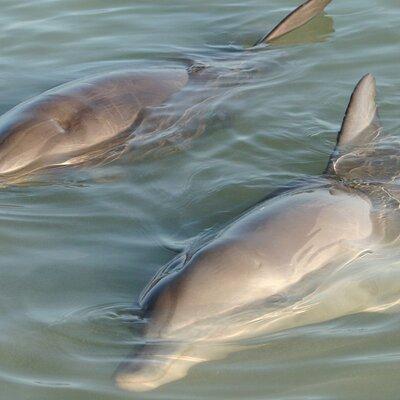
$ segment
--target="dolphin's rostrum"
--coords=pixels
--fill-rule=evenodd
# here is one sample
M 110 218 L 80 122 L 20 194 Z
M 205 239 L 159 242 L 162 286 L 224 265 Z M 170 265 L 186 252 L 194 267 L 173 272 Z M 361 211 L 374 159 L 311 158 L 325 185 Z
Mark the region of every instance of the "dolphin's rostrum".
M 374 167 L 363 155 L 389 155 L 379 148 L 383 141 L 375 101 L 375 80 L 369 73 L 360 82 L 354 91 L 339 134 L 336 148 L 323 175 L 265 201 L 230 225 L 206 245 L 194 252 L 183 256 L 177 266 L 162 269 L 143 292 L 140 300 L 146 322 L 145 345 L 134 353 L 118 369 L 115 375 L 117 386 L 130 391 L 147 391 L 183 377 L 193 365 L 222 357 L 235 349 L 234 343 L 259 335 L 319 322 L 365 310 L 374 304 L 363 291 L 354 303 L 338 299 L 334 302 L 324 302 L 321 293 L 321 285 L 327 277 L 364 256 L 373 254 L 378 247 L 397 238 L 399 234 L 399 205 L 389 193 L 395 172 L 376 170 L 378 178 L 373 181 Z

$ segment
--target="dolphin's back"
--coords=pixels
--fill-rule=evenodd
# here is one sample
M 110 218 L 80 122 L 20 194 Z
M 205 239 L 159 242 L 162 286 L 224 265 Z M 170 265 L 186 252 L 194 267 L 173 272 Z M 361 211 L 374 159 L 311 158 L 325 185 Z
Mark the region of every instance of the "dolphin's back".
M 171 280 L 160 281 L 159 286 L 153 289 L 157 299 L 151 307 L 152 320 L 149 327 L 153 334 L 162 326 L 162 335 L 174 337 L 181 329 L 186 338 L 188 326 L 211 315 L 216 316 L 261 299 L 276 295 L 297 282 L 308 274 L 334 260 L 338 261 L 342 256 L 346 259 L 358 253 L 365 243 L 375 232 L 371 218 L 371 205 L 367 199 L 359 195 L 340 188 L 331 187 L 285 195 L 275 199 L 244 216 L 230 226 L 217 238 L 193 256 L 186 264 L 185 268 Z
M 100 145 L 116 139 L 129 129 L 134 130 L 135 124 L 139 124 L 146 108 L 162 104 L 170 96 L 184 87 L 189 79 L 186 70 L 168 70 L 166 71 L 140 72 L 122 71 L 75 82 L 51 90 L 16 107 L 4 115 L 0 120 L 0 174 L 11 174 L 26 168 L 39 168 L 66 163 Z

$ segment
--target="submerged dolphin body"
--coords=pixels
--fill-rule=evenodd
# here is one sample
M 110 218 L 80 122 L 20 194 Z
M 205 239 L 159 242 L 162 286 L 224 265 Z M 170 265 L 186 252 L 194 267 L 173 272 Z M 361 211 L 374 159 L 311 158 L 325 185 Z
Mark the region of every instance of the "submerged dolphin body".
M 176 125 L 181 125 L 189 131 L 188 136 L 193 136 L 205 126 L 199 118 L 188 128 L 188 121 L 196 117 L 196 110 L 191 110 L 191 106 L 202 102 L 213 94 L 199 90 L 199 81 L 211 81 L 218 82 L 218 72 L 209 67 L 194 65 L 187 70 L 179 69 L 144 71 L 122 71 L 75 82 L 51 90 L 16 107 L 0 118 L 0 177 L 5 183 L 23 181 L 33 173 L 50 168 L 77 165 L 84 163 L 106 161 L 114 159 L 127 149 L 126 142 L 132 140 L 131 147 L 161 146 L 167 142 L 181 140 L 179 130 L 170 130 Z M 284 19 L 277 27 L 256 44 L 269 43 L 306 23 L 323 10 L 332 0 L 309 0 Z M 187 87 L 190 82 L 194 85 L 182 96 L 173 98 Z M 174 98 L 169 107 L 165 102 Z
M 324 321 L 369 309 L 376 305 L 376 283 L 371 289 L 361 285 L 349 288 L 345 282 L 338 284 L 331 277 L 352 265 L 354 261 L 373 252 L 396 239 L 400 232 L 399 205 L 388 192 L 394 173 L 384 172 L 371 161 L 373 154 L 378 154 L 381 134 L 375 101 L 375 79 L 368 74 L 358 84 L 352 96 L 338 139 L 337 145 L 324 175 L 319 179 L 279 194 L 265 201 L 229 226 L 213 240 L 193 254 L 185 254 L 170 267 L 164 268 L 145 289 L 140 300 L 143 307 L 146 324 L 145 333 L 145 345 L 120 366 L 115 375 L 117 386 L 132 391 L 147 391 L 183 377 L 192 366 L 198 363 L 222 357 L 239 348 L 233 344 L 241 340 L 286 329 Z M 373 180 L 375 170 L 381 178 Z

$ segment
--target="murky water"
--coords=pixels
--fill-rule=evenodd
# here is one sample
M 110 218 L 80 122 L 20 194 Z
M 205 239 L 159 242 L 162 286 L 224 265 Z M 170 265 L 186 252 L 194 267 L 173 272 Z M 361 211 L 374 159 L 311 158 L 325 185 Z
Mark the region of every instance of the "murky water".
M 399 298 L 400 282 L 396 248 L 369 262 L 367 258 L 345 275 L 354 285 L 337 293 L 338 301 L 351 297 L 354 288 L 364 286 L 381 294 L 374 310 L 257 338 L 242 351 L 223 360 L 202 364 L 191 370 L 186 378 L 144 394 L 124 393 L 113 386 L 112 375 L 117 365 L 141 339 L 133 329 L 132 305 L 151 276 L 179 250 L 196 242 L 201 235 L 213 234 L 269 192 L 296 178 L 318 174 L 326 167 L 352 86 L 367 71 L 377 76 L 382 121 L 387 132 L 400 133 L 399 115 L 400 5 L 397 0 L 381 0 L 342 2 L 334 0 L 325 15 L 275 46 L 248 55 L 252 73 L 238 85 L 227 88 L 211 104 L 205 116 L 208 122 L 205 134 L 173 152 L 151 155 L 138 161 L 127 160 L 99 168 L 64 173 L 46 184 L 1 189 L 0 199 L 0 398 L 9 400 L 166 399 L 394 399 L 399 397 L 400 316 L 384 307 Z M 0 113 L 54 86 L 95 73 L 124 68 L 155 68 L 182 65 L 182 58 L 233 65 L 237 48 L 251 45 L 298 3 L 294 1 L 188 0 L 85 1 L 37 0 L 0 0 Z

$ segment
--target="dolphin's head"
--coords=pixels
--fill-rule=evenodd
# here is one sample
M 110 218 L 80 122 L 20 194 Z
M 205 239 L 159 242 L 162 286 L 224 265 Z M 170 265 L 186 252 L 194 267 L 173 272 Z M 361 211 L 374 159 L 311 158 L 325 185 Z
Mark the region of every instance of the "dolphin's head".
M 152 288 L 143 305 L 143 315 L 145 323 L 144 333 L 145 343 L 131 354 L 117 369 L 114 375 L 115 384 L 121 389 L 134 392 L 142 392 L 155 389 L 163 385 L 180 379 L 186 376 L 190 368 L 202 362 L 219 358 L 226 353 L 226 344 L 216 341 L 215 337 L 220 338 L 225 327 L 223 318 L 216 318 L 226 307 L 231 308 L 222 299 L 215 295 L 213 300 L 207 293 L 207 287 L 213 281 L 211 271 L 202 277 L 197 275 L 197 270 L 208 270 L 222 259 L 212 250 L 210 257 L 194 257 L 185 268 L 183 273 L 171 274 L 170 278 L 164 278 Z

